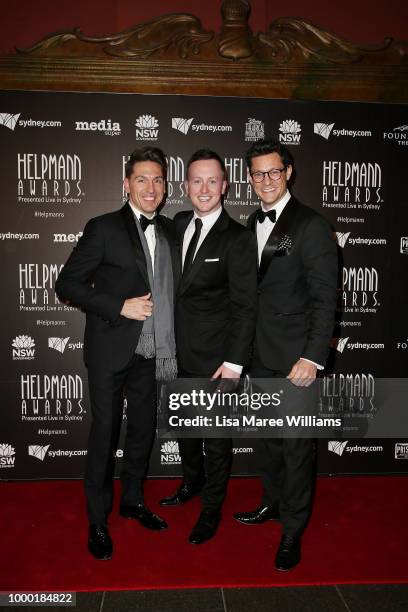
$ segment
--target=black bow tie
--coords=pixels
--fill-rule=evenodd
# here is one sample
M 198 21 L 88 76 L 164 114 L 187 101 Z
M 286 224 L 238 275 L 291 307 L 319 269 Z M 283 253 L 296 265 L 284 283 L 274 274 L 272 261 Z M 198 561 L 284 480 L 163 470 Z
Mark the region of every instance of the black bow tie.
M 276 210 L 274 209 L 268 212 L 264 212 L 262 209 L 258 209 L 257 214 L 257 220 L 260 224 L 264 222 L 265 218 L 269 218 L 270 221 L 274 223 L 276 222 Z
M 141 227 L 143 232 L 145 232 L 147 228 L 150 224 L 154 225 L 155 223 L 155 217 L 151 218 L 150 219 L 141 214 L 139 219 Z

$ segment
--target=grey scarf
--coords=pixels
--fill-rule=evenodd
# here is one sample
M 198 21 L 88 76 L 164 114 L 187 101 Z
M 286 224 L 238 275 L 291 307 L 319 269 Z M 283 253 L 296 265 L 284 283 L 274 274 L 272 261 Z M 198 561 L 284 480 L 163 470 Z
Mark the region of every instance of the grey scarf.
M 136 349 L 136 353 L 146 358 L 156 357 L 156 380 L 173 380 L 177 375 L 177 369 L 174 326 L 174 314 L 173 278 L 170 247 L 158 223 L 154 225 L 156 237 L 154 264 L 154 276 L 153 274 L 152 263 L 148 246 L 145 235 L 142 230 L 139 222 L 136 217 L 136 224 L 147 264 L 147 268 L 153 303 L 153 314 L 144 321 L 141 335 Z

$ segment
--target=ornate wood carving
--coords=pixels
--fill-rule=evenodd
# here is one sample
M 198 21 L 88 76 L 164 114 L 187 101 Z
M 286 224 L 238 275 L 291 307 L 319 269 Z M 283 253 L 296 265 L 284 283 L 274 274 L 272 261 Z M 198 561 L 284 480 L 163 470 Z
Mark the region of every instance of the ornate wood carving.
M 16 54 L 0 56 L 0 89 L 62 89 L 92 91 L 114 91 L 262 96 L 291 98 L 408 101 L 408 43 L 388 38 L 377 46 L 364 46 L 351 43 L 300 19 L 282 18 L 273 21 L 266 32 L 254 35 L 249 26 L 250 3 L 246 0 L 223 0 L 221 11 L 223 23 L 220 33 L 206 32 L 197 16 L 186 14 L 165 15 L 140 24 L 123 32 L 106 37 L 88 37 L 78 29 L 52 33 L 27 49 L 17 49 Z

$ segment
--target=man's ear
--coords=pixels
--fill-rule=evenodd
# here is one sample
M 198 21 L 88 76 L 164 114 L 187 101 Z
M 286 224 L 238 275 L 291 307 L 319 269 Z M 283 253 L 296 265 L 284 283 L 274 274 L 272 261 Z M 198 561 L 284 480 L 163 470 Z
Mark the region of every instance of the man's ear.
M 286 176 L 287 180 L 289 180 L 292 174 L 293 170 L 293 169 L 292 165 L 289 165 L 286 170 Z
M 124 182 L 123 180 L 124 189 L 127 194 L 129 194 L 130 190 L 129 187 L 129 181 L 127 177 L 125 177 Z

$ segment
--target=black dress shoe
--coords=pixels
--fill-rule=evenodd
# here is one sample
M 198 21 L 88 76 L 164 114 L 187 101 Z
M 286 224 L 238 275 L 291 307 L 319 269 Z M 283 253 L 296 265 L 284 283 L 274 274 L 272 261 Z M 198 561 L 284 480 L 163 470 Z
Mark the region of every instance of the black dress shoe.
M 221 516 L 218 511 L 202 511 L 198 520 L 196 524 L 192 530 L 189 538 L 189 542 L 193 544 L 200 544 L 210 539 L 215 535 Z
M 195 496 L 201 491 L 203 482 L 200 482 L 200 484 L 182 484 L 179 488 L 173 495 L 163 498 L 159 503 L 163 506 L 170 506 L 182 504 L 188 501 Z
M 88 548 L 89 552 L 97 559 L 102 560 L 107 560 L 111 558 L 113 549 L 112 541 L 109 534 L 108 529 L 105 525 L 97 525 L 93 524 L 89 526 Z
M 270 520 L 275 520 L 276 522 L 280 518 L 278 509 L 274 506 L 267 506 L 261 505 L 254 511 L 235 513 L 233 516 L 236 520 L 244 524 L 249 525 L 255 525 L 263 523 Z
M 168 527 L 167 523 L 157 515 L 151 512 L 147 507 L 142 504 L 135 505 L 120 505 L 120 515 L 125 518 L 134 519 L 138 520 L 140 524 L 146 528 L 154 530 L 162 530 Z
M 277 553 L 275 561 L 275 568 L 280 571 L 287 571 L 293 568 L 299 563 L 301 556 L 301 550 L 300 537 L 295 537 L 288 535 L 283 535 Z

